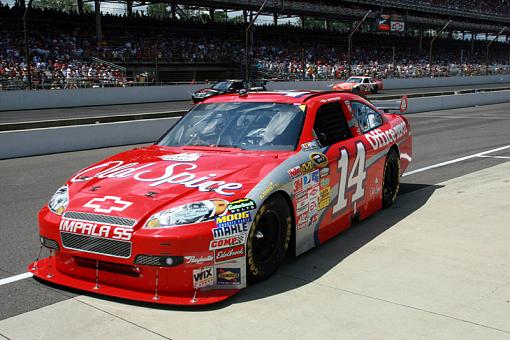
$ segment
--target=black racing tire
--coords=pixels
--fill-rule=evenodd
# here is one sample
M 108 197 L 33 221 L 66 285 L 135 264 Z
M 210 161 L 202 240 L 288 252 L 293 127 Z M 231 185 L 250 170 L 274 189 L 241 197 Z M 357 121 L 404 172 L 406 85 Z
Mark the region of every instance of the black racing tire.
M 248 282 L 255 282 L 263 280 L 272 275 L 280 265 L 284 259 L 290 242 L 292 221 L 291 218 L 291 210 L 285 199 L 279 194 L 274 194 L 267 199 L 261 206 L 253 221 L 248 237 L 247 244 L 247 260 L 246 265 Z
M 359 87 L 356 87 L 352 89 L 352 93 L 354 94 L 358 94 L 358 96 L 361 92 Z
M 384 168 L 383 180 L 382 195 L 382 202 L 383 208 L 387 208 L 391 206 L 395 203 L 398 193 L 400 185 L 400 159 L 398 153 L 393 149 L 391 149 L 388 154 L 386 160 Z
M 373 87 L 371 92 L 373 93 L 371 94 L 377 94 L 378 92 L 378 86 L 377 85 L 373 85 L 375 86 Z

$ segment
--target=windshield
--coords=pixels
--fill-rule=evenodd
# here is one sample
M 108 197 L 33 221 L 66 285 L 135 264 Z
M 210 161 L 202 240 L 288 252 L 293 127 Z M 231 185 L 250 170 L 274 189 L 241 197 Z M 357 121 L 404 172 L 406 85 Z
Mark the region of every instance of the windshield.
M 352 77 L 350 78 L 345 82 L 352 83 L 362 83 L 362 80 L 364 79 L 360 78 L 356 78 Z
M 256 103 L 245 102 L 241 103 L 215 103 L 198 105 L 183 117 L 160 141 L 157 145 L 172 146 L 206 146 L 229 147 L 253 150 L 295 150 L 300 135 L 305 114 L 297 105 L 277 103 Z
M 214 89 L 217 90 L 228 90 L 232 83 L 233 82 L 224 81 L 222 82 L 217 83 L 211 87 Z

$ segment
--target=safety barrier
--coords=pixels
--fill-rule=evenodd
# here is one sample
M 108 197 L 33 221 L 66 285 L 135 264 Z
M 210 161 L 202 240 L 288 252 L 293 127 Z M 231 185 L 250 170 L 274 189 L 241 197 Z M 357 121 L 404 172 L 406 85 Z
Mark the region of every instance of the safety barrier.
M 90 149 L 153 142 L 177 121 L 180 117 L 171 117 L 169 118 L 145 119 L 141 120 L 73 126 L 57 127 L 0 132 L 0 159 L 5 159 L 19 157 Z M 510 90 L 481 93 L 475 93 L 430 97 L 409 98 L 408 113 L 414 113 L 500 103 L 510 102 Z
M 46 128 L 0 132 L 0 159 L 65 152 L 116 146 L 134 144 L 153 142 L 175 123 L 180 117 L 173 117 L 169 118 L 151 119 L 111 123 Z
M 177 85 L 144 87 L 73 89 L 25 91 L 0 91 L 0 111 L 11 110 L 38 109 L 104 105 L 190 100 L 192 93 L 205 86 L 202 84 Z M 416 88 L 487 84 L 510 83 L 510 75 L 499 75 L 493 76 L 456 77 L 440 78 L 389 79 L 384 81 L 385 89 Z M 333 81 L 284 81 L 282 82 L 268 82 L 267 86 L 268 90 L 297 90 L 301 89 L 316 90 L 328 90 Z

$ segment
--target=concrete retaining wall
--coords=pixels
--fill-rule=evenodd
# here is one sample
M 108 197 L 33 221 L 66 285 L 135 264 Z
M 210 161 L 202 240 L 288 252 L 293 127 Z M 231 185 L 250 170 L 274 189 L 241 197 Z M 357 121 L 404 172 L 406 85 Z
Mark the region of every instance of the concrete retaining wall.
M 167 118 L 87 125 L 0 132 L 0 159 L 82 150 L 113 146 L 146 143 L 154 141 L 176 122 L 178 118 Z M 408 113 L 414 113 L 499 103 L 510 102 L 510 91 L 493 92 L 418 98 L 409 99 Z
M 157 139 L 180 118 L 167 118 L 89 125 L 23 130 L 0 132 L 0 159 L 73 151 L 115 146 L 153 142 Z
M 408 111 L 405 113 L 415 113 L 451 109 L 493 104 L 510 102 L 510 91 L 497 91 L 491 92 L 466 94 L 443 96 L 434 97 L 412 98 L 409 99 Z
M 102 105 L 169 101 L 190 100 L 192 93 L 205 86 L 201 85 L 180 85 L 114 88 L 108 88 L 61 90 L 13 91 L 0 91 L 0 111 L 9 110 L 55 108 Z M 413 88 L 466 85 L 503 83 L 510 83 L 510 75 L 496 76 L 459 77 L 439 78 L 397 79 L 389 79 L 384 81 L 385 89 Z M 269 90 L 289 90 L 293 89 L 328 90 L 333 81 L 308 81 L 304 82 L 270 82 L 266 85 Z

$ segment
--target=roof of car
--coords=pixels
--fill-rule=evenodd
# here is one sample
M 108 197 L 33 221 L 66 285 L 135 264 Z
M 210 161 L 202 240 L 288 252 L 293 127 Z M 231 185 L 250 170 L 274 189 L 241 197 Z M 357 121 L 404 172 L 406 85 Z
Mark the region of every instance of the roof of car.
M 349 93 L 345 93 L 336 91 L 322 91 L 300 90 L 294 90 L 290 91 L 271 91 L 249 92 L 245 94 L 226 94 L 213 96 L 206 99 L 203 103 L 237 102 L 271 102 L 280 103 L 299 104 L 304 103 L 313 98 L 325 96 L 330 97 L 338 97 L 345 100 L 345 99 L 349 100 L 353 95 Z

